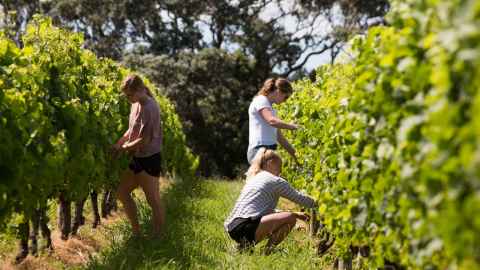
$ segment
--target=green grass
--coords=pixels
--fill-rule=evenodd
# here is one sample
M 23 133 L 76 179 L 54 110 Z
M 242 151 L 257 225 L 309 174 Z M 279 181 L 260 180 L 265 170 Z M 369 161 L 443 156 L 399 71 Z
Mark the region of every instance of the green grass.
M 260 243 L 254 250 L 253 254 L 244 253 L 240 254 L 236 252 L 234 243 L 223 230 L 223 223 L 239 193 L 243 183 L 238 181 L 234 182 L 206 180 L 201 181 L 193 187 L 179 183 L 166 190 L 163 196 L 167 206 L 167 232 L 163 239 L 154 239 L 148 238 L 136 239 L 131 236 L 130 228 L 126 221 L 121 222 L 110 231 L 111 244 L 91 260 L 86 269 L 324 269 L 331 264 L 329 258 L 319 258 L 314 253 L 313 243 L 303 231 L 294 231 L 287 238 L 271 255 L 265 256 L 261 254 L 264 243 Z M 139 210 L 142 227 L 144 231 L 150 231 L 150 209 L 141 199 Z
M 264 242 L 255 247 L 253 254 L 245 253 L 240 254 L 236 251 L 234 241 L 230 239 L 223 229 L 223 222 L 231 209 L 242 187 L 243 181 L 200 180 L 193 186 L 188 183 L 177 183 L 162 191 L 162 195 L 167 205 L 167 221 L 166 235 L 161 239 L 155 239 L 147 237 L 151 234 L 151 211 L 142 196 L 140 191 L 136 191 L 139 212 L 142 229 L 147 236 L 139 239 L 132 237 L 130 226 L 126 220 L 122 219 L 96 230 L 90 229 L 90 221 L 79 229 L 83 238 L 101 240 L 101 251 L 93 256 L 87 266 L 76 266 L 64 264 L 54 256 L 42 252 L 39 263 L 43 266 L 47 265 L 49 269 L 212 269 L 328 269 L 332 265 L 333 255 L 327 255 L 321 258 L 315 255 L 312 241 L 304 231 L 294 230 L 280 246 L 269 256 L 262 255 Z M 14 233 L 11 231 L 0 234 L 0 261 L 4 261 L 9 257 L 13 256 L 12 247 L 16 252 L 17 244 Z M 55 230 L 57 205 L 53 200 L 49 208 L 50 228 Z M 87 200 L 84 215 L 88 218 L 92 215 L 89 200 Z M 283 201 L 280 208 L 290 208 L 291 204 L 286 205 Z

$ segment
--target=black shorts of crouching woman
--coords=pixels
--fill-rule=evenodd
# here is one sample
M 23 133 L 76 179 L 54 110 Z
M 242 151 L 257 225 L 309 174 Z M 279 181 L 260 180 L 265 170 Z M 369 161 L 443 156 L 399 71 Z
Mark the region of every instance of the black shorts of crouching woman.
M 130 169 L 136 174 L 141 173 L 139 172 L 144 171 L 148 174 L 154 177 L 159 177 L 162 171 L 161 164 L 161 157 L 160 153 L 157 153 L 147 157 L 133 157 L 129 165 L 129 169 Z
M 241 220 L 241 223 L 236 226 L 231 230 L 228 232 L 231 238 L 240 244 L 244 244 L 255 245 L 255 237 L 256 231 L 260 223 L 261 217 L 257 217 L 255 218 L 251 217 L 249 218 L 236 218 Z

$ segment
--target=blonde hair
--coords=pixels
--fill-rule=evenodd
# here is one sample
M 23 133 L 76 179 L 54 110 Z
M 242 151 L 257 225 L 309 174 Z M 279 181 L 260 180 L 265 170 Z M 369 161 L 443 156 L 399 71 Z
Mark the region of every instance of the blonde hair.
M 290 83 L 287 79 L 283 78 L 270 78 L 265 81 L 262 87 L 257 94 L 258 95 L 262 95 L 266 96 L 271 93 L 277 89 L 279 89 L 282 93 L 290 95 L 293 91 L 293 89 Z
M 281 159 L 279 155 L 275 153 L 275 151 L 261 147 L 257 152 L 253 160 L 252 161 L 251 165 L 245 174 L 247 179 L 247 180 L 259 173 L 262 169 L 264 169 L 267 163 L 268 162 L 272 160 L 279 161 L 281 162 Z
M 144 83 L 142 79 L 138 75 L 134 74 L 129 74 L 123 81 L 121 85 L 121 90 L 124 91 L 129 90 L 127 91 L 136 92 L 146 89 L 147 95 L 153 98 L 153 95 L 150 90 Z

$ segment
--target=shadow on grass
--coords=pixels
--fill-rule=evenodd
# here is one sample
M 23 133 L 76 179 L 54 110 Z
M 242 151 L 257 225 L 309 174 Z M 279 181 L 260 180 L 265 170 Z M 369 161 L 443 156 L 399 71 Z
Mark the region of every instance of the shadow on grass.
M 174 185 L 162 193 L 163 202 L 166 203 L 167 212 L 166 221 L 166 234 L 161 238 L 148 238 L 151 234 L 151 210 L 144 200 L 137 202 L 140 223 L 143 231 L 148 233 L 146 237 L 136 238 L 132 236 L 129 224 L 125 221 L 117 225 L 112 229 L 111 236 L 111 243 L 108 249 L 102 251 L 99 255 L 92 259 L 86 269 L 188 269 L 192 267 L 192 260 L 194 257 L 196 263 L 200 262 L 204 265 L 212 265 L 208 257 L 197 253 L 202 252 L 197 249 L 193 251 L 190 247 L 195 244 L 196 240 L 191 232 L 191 228 L 195 225 L 196 216 L 193 197 L 194 199 L 210 196 L 209 191 L 202 186 L 197 179 L 193 185 L 191 182 L 180 182 Z

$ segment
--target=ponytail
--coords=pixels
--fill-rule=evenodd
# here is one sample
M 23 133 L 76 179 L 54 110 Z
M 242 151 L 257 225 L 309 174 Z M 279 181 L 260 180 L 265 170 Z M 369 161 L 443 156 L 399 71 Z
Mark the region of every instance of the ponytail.
M 270 78 L 265 81 L 262 87 L 257 94 L 258 95 L 262 95 L 266 96 L 271 93 L 275 90 L 275 86 L 276 78 Z
M 262 87 L 257 94 L 258 95 L 262 95 L 266 96 L 273 92 L 277 89 L 279 89 L 282 93 L 290 95 L 293 91 L 293 89 L 290 83 L 287 79 L 283 78 L 270 78 L 265 81 Z
M 263 158 L 267 148 L 261 147 L 257 152 L 255 156 L 252 161 L 251 165 L 245 174 L 247 179 L 247 180 L 259 173 L 261 171 L 261 167 Z
M 257 152 L 253 160 L 252 161 L 251 165 L 245 174 L 247 179 L 248 180 L 257 174 L 263 169 L 264 169 L 268 161 L 272 160 L 276 160 L 281 161 L 281 158 L 275 152 L 275 151 L 268 149 L 268 151 L 265 147 L 261 147 Z

